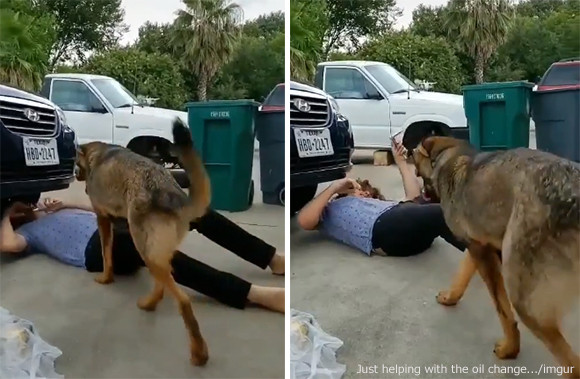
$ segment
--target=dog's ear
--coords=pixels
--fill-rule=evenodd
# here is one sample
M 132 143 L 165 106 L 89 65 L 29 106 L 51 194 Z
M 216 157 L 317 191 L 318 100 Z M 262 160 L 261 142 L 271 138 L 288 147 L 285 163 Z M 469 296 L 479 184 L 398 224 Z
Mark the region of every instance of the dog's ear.
M 436 158 L 442 152 L 450 148 L 457 146 L 461 142 L 451 137 L 437 136 L 429 136 L 422 141 L 420 151 L 424 150 L 423 154 L 425 154 L 432 159 Z

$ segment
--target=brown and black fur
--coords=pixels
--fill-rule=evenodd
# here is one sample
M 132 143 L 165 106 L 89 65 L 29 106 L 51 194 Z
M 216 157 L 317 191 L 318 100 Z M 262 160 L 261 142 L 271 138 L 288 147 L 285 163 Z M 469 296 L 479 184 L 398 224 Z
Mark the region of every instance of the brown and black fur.
M 177 118 L 173 126 L 174 143 L 179 155 L 180 161 L 188 175 L 190 183 L 188 195 L 182 190 L 169 171 L 149 159 L 122 147 L 98 142 L 93 142 L 80 146 L 77 158 L 77 180 L 86 181 L 86 190 L 96 214 L 103 252 L 103 272 L 94 279 L 99 283 L 106 284 L 113 281 L 112 247 L 113 243 L 112 221 L 117 218 L 125 218 L 135 245 L 154 279 L 154 287 L 151 293 L 139 299 L 137 304 L 143 310 L 154 311 L 166 288 L 175 297 L 190 338 L 191 360 L 196 365 L 204 365 L 208 358 L 208 350 L 193 312 L 190 300 L 184 291 L 177 286 L 172 276 L 171 261 L 173 256 L 189 229 L 189 223 L 205 214 L 210 202 L 210 184 L 201 159 L 194 150 L 192 138 L 187 126 Z
M 574 367 L 569 375 L 576 378 L 580 377 L 580 359 L 560 332 L 560 323 L 564 315 L 580 298 L 580 165 L 548 153 L 523 148 L 494 152 L 477 152 L 466 142 L 447 137 L 428 137 L 412 152 L 418 175 L 430 180 L 440 199 L 446 222 L 456 236 L 468 242 L 470 258 L 487 285 L 497 310 L 506 337 L 495 346 L 495 353 L 500 358 L 516 358 L 520 348 L 519 332 L 510 304 L 510 300 L 522 322 L 546 345 L 561 366 Z M 467 279 L 473 271 L 466 257 L 463 279 Z M 456 284 L 460 287 L 468 284 L 459 277 Z M 501 251 L 501 263 L 497 251 Z

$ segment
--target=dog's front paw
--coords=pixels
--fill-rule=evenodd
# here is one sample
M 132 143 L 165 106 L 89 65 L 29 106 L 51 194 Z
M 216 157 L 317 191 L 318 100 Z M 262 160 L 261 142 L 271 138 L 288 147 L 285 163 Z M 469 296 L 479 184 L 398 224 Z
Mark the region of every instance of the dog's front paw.
M 94 281 L 100 284 L 109 284 L 113 282 L 114 280 L 114 279 L 113 275 L 109 275 L 102 273 L 95 277 Z
M 504 339 L 498 341 L 495 345 L 494 350 L 495 355 L 500 359 L 514 359 L 518 356 L 520 348 L 519 349 L 519 344 L 514 343 Z
M 207 362 L 209 358 L 208 348 L 206 342 L 202 339 L 200 344 L 192 345 L 191 350 L 191 355 L 190 359 L 192 364 L 196 366 L 204 366 Z
M 459 300 L 459 297 L 454 295 L 451 291 L 447 290 L 443 290 L 445 291 L 440 291 L 436 297 L 437 302 L 440 304 L 447 306 L 451 306 L 456 305 Z

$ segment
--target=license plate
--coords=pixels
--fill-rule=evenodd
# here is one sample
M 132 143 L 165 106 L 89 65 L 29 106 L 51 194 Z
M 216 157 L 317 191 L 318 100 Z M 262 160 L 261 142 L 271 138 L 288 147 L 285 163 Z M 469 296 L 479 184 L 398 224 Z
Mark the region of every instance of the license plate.
M 23 144 L 25 160 L 27 166 L 42 166 L 57 165 L 60 163 L 58 154 L 57 143 L 56 139 L 47 139 L 37 138 L 23 137 Z
M 333 155 L 334 152 L 331 140 L 330 132 L 328 129 L 314 130 L 294 128 L 295 139 L 299 156 L 300 158 L 322 156 Z

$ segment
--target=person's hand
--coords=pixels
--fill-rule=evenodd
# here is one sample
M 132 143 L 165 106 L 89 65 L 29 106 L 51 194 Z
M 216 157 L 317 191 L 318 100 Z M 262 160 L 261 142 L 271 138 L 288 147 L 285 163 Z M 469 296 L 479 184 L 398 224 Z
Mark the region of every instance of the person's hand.
M 397 143 L 397 142 L 393 140 L 392 143 L 392 152 L 395 163 L 399 166 L 406 163 L 407 155 L 407 151 L 405 147 L 404 147 L 402 143 Z
M 34 206 L 32 205 L 17 201 L 10 206 L 5 214 L 6 216 L 11 217 L 16 217 L 25 215 L 33 211 Z
M 334 182 L 332 185 L 335 193 L 337 194 L 344 195 L 348 195 L 352 194 L 357 190 L 361 188 L 359 184 L 354 180 L 350 178 L 344 178 Z
M 49 198 L 43 198 L 45 199 L 41 199 L 38 203 L 38 209 L 44 211 L 48 213 L 55 212 L 64 208 L 66 208 L 64 204 L 61 200 Z

